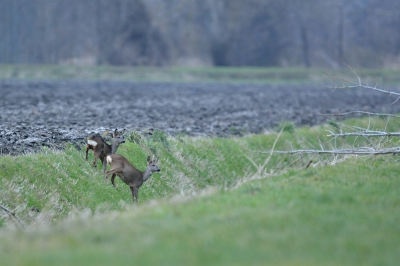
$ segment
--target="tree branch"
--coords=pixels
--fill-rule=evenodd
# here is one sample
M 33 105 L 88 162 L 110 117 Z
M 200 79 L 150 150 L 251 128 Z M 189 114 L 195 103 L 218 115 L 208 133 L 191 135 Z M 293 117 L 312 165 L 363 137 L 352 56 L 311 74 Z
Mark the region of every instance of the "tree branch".
M 341 80 L 342 85 L 340 86 L 331 87 L 329 88 L 338 89 L 358 88 L 370 89 L 379 92 L 381 92 L 386 94 L 398 96 L 398 97 L 392 104 L 396 103 L 399 99 L 400 97 L 400 93 L 377 88 L 378 84 L 377 81 L 374 87 L 367 84 L 362 84 L 361 78 L 353 68 L 346 64 L 345 64 L 354 74 L 357 78 L 358 82 L 352 82 L 342 79 Z M 337 77 L 336 80 L 340 80 Z M 349 85 L 346 84 L 351 84 Z
M 1 210 L 2 209 L 16 220 L 17 220 L 19 224 L 23 229 L 25 228 L 22 222 L 16 217 L 15 213 L 10 210 L 7 208 L 1 205 L 0 206 Z
M 373 130 L 369 129 L 371 125 L 369 123 L 368 128 L 364 128 L 356 126 L 349 126 L 342 124 L 339 122 L 332 122 L 338 125 L 334 127 L 340 132 L 335 134 L 334 130 L 326 130 L 330 134 L 326 135 L 333 138 L 330 141 L 334 140 L 339 137 L 363 137 L 368 141 L 371 146 L 360 147 L 356 148 L 337 148 L 330 150 L 325 150 L 320 141 L 320 149 L 312 147 L 312 149 L 285 150 L 275 150 L 274 146 L 272 150 L 262 151 L 249 150 L 252 152 L 266 154 L 276 154 L 299 155 L 299 157 L 304 154 L 333 155 L 385 155 L 389 154 L 396 155 L 400 154 L 400 146 L 385 148 L 379 142 L 377 146 L 371 141 L 371 137 L 400 137 L 400 132 L 386 132 L 387 124 L 384 130 Z M 342 84 L 333 88 L 336 89 L 361 88 L 373 90 L 379 92 L 397 96 L 395 103 L 400 100 L 400 93 L 377 88 L 378 84 L 377 81 L 375 86 L 371 86 L 367 84 L 363 84 L 359 75 L 349 66 L 348 66 L 357 78 L 358 82 L 350 82 L 342 78 L 333 78 L 333 80 Z M 362 114 L 378 116 L 383 116 L 400 118 L 400 116 L 389 114 L 375 113 L 360 111 L 354 111 L 352 112 L 330 114 L 322 114 L 325 115 L 340 116 L 357 113 Z M 314 160 L 310 160 L 306 167 L 307 169 Z
M 384 116 L 400 118 L 400 116 L 392 114 L 381 113 L 377 113 L 364 111 L 351 111 L 347 112 L 339 113 L 330 114 L 318 113 L 325 116 L 343 116 L 353 114 L 358 114 L 356 113 L 362 114 L 376 116 Z
M 308 149 L 301 150 L 281 151 L 277 150 L 265 151 L 257 151 L 251 150 L 251 151 L 256 153 L 279 154 L 318 154 L 341 155 L 377 155 L 396 154 L 400 153 L 400 147 L 389 148 L 385 149 L 378 149 L 378 150 L 368 147 L 363 147 L 361 148 L 353 149 L 331 150 L 306 150 Z
M 400 132 L 387 132 L 375 131 L 371 131 L 367 130 L 362 132 L 351 132 L 339 133 L 335 133 L 331 131 L 328 130 L 329 134 L 326 136 L 333 137 L 338 137 L 357 136 L 368 137 L 391 137 L 400 136 Z

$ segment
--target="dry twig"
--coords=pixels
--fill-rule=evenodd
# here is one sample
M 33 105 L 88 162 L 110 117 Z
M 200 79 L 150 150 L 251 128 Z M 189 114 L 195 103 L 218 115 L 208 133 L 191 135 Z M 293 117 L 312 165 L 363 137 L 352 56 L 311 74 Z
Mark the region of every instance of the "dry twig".
M 15 213 L 10 210 L 7 208 L 1 205 L 0 206 L 1 210 L 2 209 L 8 214 L 16 220 L 23 229 L 24 229 L 24 226 L 22 222 L 16 217 Z
M 400 147 L 396 147 L 383 149 L 374 149 L 370 147 L 360 147 L 362 148 L 351 149 L 329 150 L 312 150 L 304 149 L 285 151 L 277 150 L 263 151 L 259 151 L 251 150 L 251 151 L 256 153 L 271 154 L 319 154 L 342 155 L 376 155 L 395 154 L 399 154 L 400 152 Z

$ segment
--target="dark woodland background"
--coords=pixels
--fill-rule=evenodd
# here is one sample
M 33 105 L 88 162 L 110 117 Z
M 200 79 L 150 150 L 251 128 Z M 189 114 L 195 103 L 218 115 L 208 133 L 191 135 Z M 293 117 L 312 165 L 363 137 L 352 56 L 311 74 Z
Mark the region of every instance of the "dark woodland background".
M 155 66 L 256 66 L 343 67 L 343 63 L 356 67 L 377 68 L 396 68 L 400 66 L 400 1 L 395 0 L 180 0 L 0 0 L 0 64 L 57 64 Z

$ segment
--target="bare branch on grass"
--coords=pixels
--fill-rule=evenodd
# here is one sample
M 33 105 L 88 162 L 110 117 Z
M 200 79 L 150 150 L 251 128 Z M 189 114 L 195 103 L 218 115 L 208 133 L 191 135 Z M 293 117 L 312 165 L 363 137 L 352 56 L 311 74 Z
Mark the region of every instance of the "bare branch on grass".
M 0 204 L 0 208 L 4 210 L 5 212 L 16 220 L 21 227 L 22 228 L 24 229 L 25 228 L 22 222 L 16 217 L 15 213 L 10 210 L 7 208 L 1 205 Z
M 348 111 L 350 112 L 337 113 L 331 114 L 327 114 L 319 113 L 320 115 L 329 116 L 334 116 L 338 117 L 343 116 L 354 114 L 363 114 L 371 116 L 392 117 L 399 118 L 400 118 L 400 116 L 392 114 L 381 113 L 377 113 L 364 111 Z
M 280 150 L 260 151 L 256 151 L 252 150 L 252 152 L 258 153 L 275 154 L 317 154 L 340 155 L 374 155 L 399 154 L 400 152 L 400 147 L 396 147 L 383 149 L 374 149 L 370 147 L 360 147 L 362 148 L 351 149 L 329 150 L 320 150 L 304 149 L 285 151 Z
M 400 147 L 398 146 L 386 148 L 383 147 L 383 140 L 392 137 L 400 137 L 400 132 L 388 132 L 387 129 L 390 117 L 400 118 L 400 116 L 392 114 L 366 112 L 364 111 L 353 111 L 351 112 L 328 114 L 323 114 L 321 115 L 342 116 L 353 114 L 362 114 L 372 116 L 389 117 L 386 122 L 385 130 L 371 130 L 371 120 L 366 128 L 355 126 L 350 126 L 334 121 L 333 122 L 335 130 L 327 130 L 328 134 L 327 137 L 332 137 L 328 142 L 334 142 L 330 150 L 325 149 L 321 139 L 317 136 L 319 145 L 319 149 L 315 147 L 305 139 L 304 140 L 313 148 L 309 149 L 275 150 L 275 145 L 280 135 L 276 139 L 274 145 L 271 150 L 265 151 L 261 151 L 249 150 L 255 153 L 269 154 L 268 161 L 273 154 L 283 154 L 292 156 L 297 155 L 299 160 L 302 160 L 302 155 L 308 154 L 319 155 L 321 159 L 323 155 L 330 155 L 334 156 L 334 160 L 341 155 L 387 155 L 389 154 L 396 155 L 400 154 Z M 341 83 L 341 86 L 330 87 L 336 89 L 361 88 L 368 89 L 387 94 L 397 96 L 397 99 L 392 104 L 397 102 L 400 98 L 400 93 L 378 88 L 378 83 L 376 82 L 374 87 L 367 84 L 363 84 L 360 77 L 354 69 L 349 66 L 347 66 L 354 74 L 357 78 L 357 82 L 352 82 L 348 81 L 343 78 L 338 78 L 332 77 L 332 79 Z M 355 137 L 355 141 L 359 138 L 364 138 L 367 142 L 369 146 L 346 148 L 345 145 L 345 140 L 339 148 L 337 146 L 336 140 L 340 138 L 347 138 L 349 137 Z M 306 168 L 308 168 L 315 160 L 311 157 L 307 162 Z M 372 140 L 372 138 L 382 138 L 377 142 Z M 246 157 L 257 167 L 257 166 L 247 155 Z M 266 163 L 262 165 L 265 167 Z
M 273 154 L 273 152 L 278 141 L 281 136 L 283 131 L 286 127 L 282 127 L 282 128 L 275 139 L 273 145 L 272 144 L 272 149 L 269 153 L 269 155 L 264 161 L 261 165 L 257 164 L 251 157 L 244 153 L 243 153 L 246 158 L 250 161 L 257 170 L 256 173 L 253 174 L 249 177 L 244 178 L 236 183 L 232 188 L 232 189 L 236 189 L 237 188 L 244 183 L 254 180 L 261 179 L 266 174 L 262 172 L 265 171 L 266 166 L 269 162 Z
M 270 160 L 274 152 L 275 147 L 278 141 L 281 136 L 284 129 L 284 127 L 283 126 L 279 133 L 277 137 L 275 138 L 271 151 L 269 152 L 269 156 L 267 157 L 262 165 L 257 165 L 248 155 L 244 154 L 247 159 L 256 167 L 257 171 L 255 175 L 261 175 L 262 170 L 263 170 Z
M 396 137 L 400 136 L 400 132 L 391 132 L 377 131 L 367 130 L 363 131 L 349 132 L 335 133 L 331 131 L 328 130 L 329 134 L 326 136 L 337 137 L 342 137 L 355 136 L 360 137 L 358 136 L 365 137 Z
M 333 80 L 340 81 L 341 85 L 341 86 L 330 87 L 330 88 L 337 89 L 342 89 L 361 88 L 368 89 L 383 93 L 390 95 L 393 95 L 398 97 L 392 104 L 396 103 L 400 98 L 400 93 L 378 88 L 378 82 L 376 81 L 374 86 L 371 86 L 367 84 L 369 83 L 363 84 L 361 79 L 357 72 L 351 67 L 349 65 L 345 64 L 352 72 L 357 78 L 357 82 L 352 82 L 342 78 L 331 77 Z

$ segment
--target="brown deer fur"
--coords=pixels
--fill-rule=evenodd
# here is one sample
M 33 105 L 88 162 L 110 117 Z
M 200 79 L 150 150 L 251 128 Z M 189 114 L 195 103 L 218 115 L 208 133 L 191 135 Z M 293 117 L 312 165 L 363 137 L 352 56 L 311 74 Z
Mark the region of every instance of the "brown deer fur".
M 151 160 L 149 155 L 147 159 L 148 165 L 144 171 L 140 171 L 130 164 L 126 158 L 119 154 L 111 154 L 106 157 L 107 163 L 111 165 L 111 169 L 105 172 L 106 181 L 108 181 L 108 176 L 112 173 L 111 182 L 115 188 L 114 180 L 116 175 L 119 176 L 122 181 L 129 186 L 133 197 L 133 201 L 137 203 L 138 201 L 138 191 L 141 185 L 148 179 L 149 179 L 153 172 L 159 172 L 160 170 L 157 164 L 158 159 Z
M 111 145 L 105 142 L 105 140 L 97 133 L 89 137 L 87 142 L 86 149 L 86 160 L 88 160 L 88 152 L 90 149 L 93 150 L 94 158 L 93 164 L 96 168 L 97 166 L 97 160 L 100 159 L 102 163 L 104 173 L 106 170 L 106 156 L 110 154 L 114 154 L 118 148 L 120 144 L 125 142 L 122 136 L 125 130 L 118 132 L 116 128 L 113 133 L 113 137 L 111 141 Z

